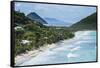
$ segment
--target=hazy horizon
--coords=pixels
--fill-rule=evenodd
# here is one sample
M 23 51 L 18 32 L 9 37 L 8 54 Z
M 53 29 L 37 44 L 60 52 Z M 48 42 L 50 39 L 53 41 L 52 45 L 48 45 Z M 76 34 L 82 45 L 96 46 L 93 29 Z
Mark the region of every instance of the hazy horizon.
M 25 13 L 25 15 L 30 14 L 28 13 L 35 12 L 36 13 L 45 20 L 46 20 L 48 24 L 47 25 L 53 26 L 51 25 L 56 26 L 70 26 L 75 23 L 88 16 L 96 12 L 96 7 L 83 6 L 79 6 L 67 5 L 59 5 L 55 4 L 57 5 L 53 4 L 49 4 L 35 3 L 29 3 L 19 2 L 15 2 L 15 10 L 17 11 L 21 10 L 19 11 Z

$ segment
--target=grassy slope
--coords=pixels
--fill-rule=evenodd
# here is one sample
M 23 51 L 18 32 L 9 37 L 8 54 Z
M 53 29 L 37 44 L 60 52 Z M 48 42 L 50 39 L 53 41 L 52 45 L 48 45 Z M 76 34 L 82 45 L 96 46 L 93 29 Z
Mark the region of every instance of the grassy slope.
M 75 30 L 96 30 L 97 22 L 97 13 L 94 13 L 89 16 L 85 18 L 74 24 L 70 27 L 70 29 Z

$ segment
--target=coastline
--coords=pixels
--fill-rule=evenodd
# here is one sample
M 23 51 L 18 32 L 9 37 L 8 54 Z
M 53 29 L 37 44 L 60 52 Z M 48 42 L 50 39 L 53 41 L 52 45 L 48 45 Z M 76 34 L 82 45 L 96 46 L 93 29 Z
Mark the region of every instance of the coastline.
M 49 50 L 57 46 L 55 45 L 58 43 L 51 43 L 53 44 L 48 44 L 41 47 L 35 50 L 28 51 L 27 53 L 24 53 L 16 56 L 15 59 L 15 66 L 19 65 L 28 60 L 29 60 L 34 57 L 42 53 L 47 50 Z M 59 40 L 59 42 L 60 42 L 60 41 Z
M 43 46 L 35 50 L 27 51 L 29 52 L 25 53 L 19 55 L 15 57 L 15 66 L 17 66 L 24 63 L 26 61 L 31 60 L 29 59 L 33 58 L 47 50 L 51 50 L 55 48 L 59 43 L 62 43 L 62 41 L 65 42 L 69 43 L 73 41 L 74 41 L 74 39 L 75 37 L 67 39 L 64 40 L 61 40 L 55 43 L 50 44 L 46 44 Z
M 31 60 L 29 59 L 33 58 L 47 50 L 49 50 L 55 48 L 57 45 L 58 44 L 61 42 L 62 44 L 62 41 L 65 42 L 70 43 L 77 40 L 74 39 L 78 38 L 77 39 L 80 37 L 79 34 L 84 35 L 85 35 L 87 32 L 88 33 L 88 29 L 86 32 L 85 30 L 86 33 L 81 34 L 83 33 L 80 33 L 84 31 L 78 31 L 74 33 L 76 35 L 72 38 L 68 38 L 70 39 L 61 40 L 56 43 L 48 44 L 46 44 L 38 49 L 29 51 L 26 53 L 19 55 L 15 57 L 15 66 L 19 65 L 25 62 L 26 61 Z M 89 33 L 90 31 L 94 31 L 94 30 L 90 30 Z

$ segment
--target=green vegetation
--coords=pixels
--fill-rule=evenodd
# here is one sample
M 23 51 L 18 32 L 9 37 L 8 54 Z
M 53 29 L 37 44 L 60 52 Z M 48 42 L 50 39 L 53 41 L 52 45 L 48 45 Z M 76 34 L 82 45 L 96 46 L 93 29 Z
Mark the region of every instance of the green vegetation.
M 87 17 L 74 24 L 69 28 L 72 30 L 96 30 L 97 28 L 97 12 L 94 13 Z
M 22 53 L 26 53 L 26 51 L 29 51 L 33 49 L 38 49 L 40 47 L 45 45 L 46 44 L 50 44 L 58 42 L 61 40 L 68 39 L 74 37 L 74 33 L 73 35 L 72 31 L 85 30 L 96 30 L 97 20 L 97 13 L 94 13 L 87 17 L 74 24 L 71 27 L 67 28 L 69 27 L 64 27 L 50 26 L 46 26 L 42 24 L 43 22 L 43 20 L 45 24 L 45 21 L 40 18 L 41 17 L 36 14 L 37 13 L 33 14 L 35 16 L 31 16 L 34 18 L 31 19 L 28 17 L 24 15 L 26 14 L 16 11 L 14 13 L 14 19 L 15 35 L 15 56 L 18 55 Z M 39 16 L 39 21 L 38 19 Z M 35 18 L 37 19 L 32 19 Z M 35 17 L 36 16 L 38 17 Z M 42 23 L 41 22 L 42 20 Z
M 22 53 L 26 53 L 24 52 L 29 51 L 33 49 L 37 49 L 42 46 L 46 44 L 50 44 L 55 43 L 61 40 L 68 39 L 74 37 L 74 34 L 70 31 L 64 28 L 57 29 L 56 27 L 49 27 L 45 26 L 38 21 L 38 22 L 35 20 L 31 20 L 27 17 L 26 17 L 24 13 L 21 13 L 17 11 L 13 12 L 15 13 L 14 15 L 15 29 L 16 27 L 15 32 L 15 56 L 20 54 Z M 25 42 L 25 40 L 29 41 L 26 43 L 22 42 L 24 39 Z
M 68 39 L 74 37 L 74 35 L 72 31 L 85 30 L 96 30 L 97 20 L 97 13 L 94 13 L 87 17 L 74 24 L 71 27 L 67 28 L 69 27 L 64 27 L 50 26 L 46 26 L 42 24 L 43 23 L 42 17 L 41 19 L 37 14 L 33 14 L 36 15 L 32 17 L 36 18 L 34 17 L 37 16 L 36 19 L 36 20 L 32 18 L 33 19 L 28 19 L 30 18 L 24 15 L 26 14 L 16 11 L 14 13 L 14 19 L 15 35 L 15 56 L 20 54 L 22 53 L 26 53 L 26 51 L 29 51 L 33 49 L 38 49 L 40 47 L 45 45 L 46 44 L 50 44 L 58 42 L 61 40 Z M 39 21 L 38 18 L 38 16 L 39 17 Z M 40 22 L 42 21 L 42 23 Z

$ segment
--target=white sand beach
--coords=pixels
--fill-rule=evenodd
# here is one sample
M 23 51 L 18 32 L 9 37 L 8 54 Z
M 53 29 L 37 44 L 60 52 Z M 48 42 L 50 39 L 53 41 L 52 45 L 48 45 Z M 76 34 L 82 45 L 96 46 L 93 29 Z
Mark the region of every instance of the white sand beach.
M 80 39 L 82 37 L 86 35 L 92 31 L 83 31 L 85 32 L 81 31 L 77 31 L 79 32 L 75 32 L 75 37 L 71 38 L 72 39 L 63 40 L 59 41 L 59 42 L 45 45 L 36 50 L 32 50 L 27 52 L 27 53 L 22 54 L 15 57 L 15 66 L 18 66 L 22 64 L 27 61 L 28 61 L 33 58 L 36 57 L 36 56 L 41 54 L 45 52 L 46 51 L 53 49 L 59 44 L 62 42 L 68 45 L 69 44 L 70 44 L 74 42 L 75 42 L 77 43 L 75 43 L 73 44 L 78 44 L 80 42 L 77 42 L 76 41 Z M 76 48 L 72 49 L 75 50 L 76 50 Z M 77 49 L 78 49 L 78 48 L 77 47 Z
M 28 51 L 25 53 L 19 55 L 15 57 L 15 65 L 17 65 L 21 64 L 26 61 L 32 58 L 45 51 L 53 48 L 57 45 L 53 43 L 54 44 L 51 44 L 45 45 L 39 48 L 39 49 Z

